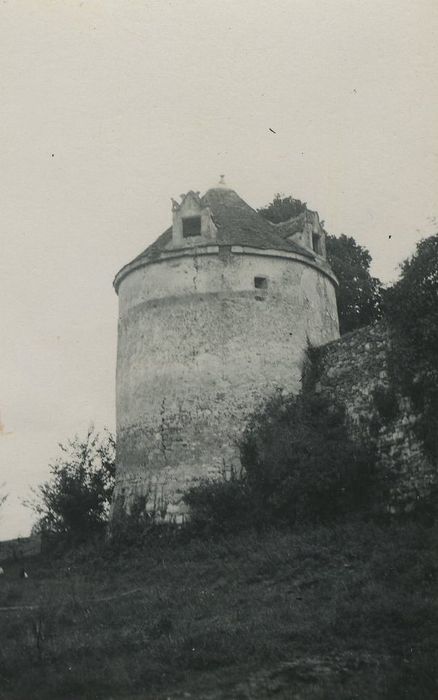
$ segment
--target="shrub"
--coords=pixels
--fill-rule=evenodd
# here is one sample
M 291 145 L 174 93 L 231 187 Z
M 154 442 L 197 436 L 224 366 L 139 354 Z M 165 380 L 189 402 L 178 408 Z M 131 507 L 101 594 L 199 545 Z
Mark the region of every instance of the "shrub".
M 376 477 L 374 456 L 371 451 L 353 442 L 347 434 L 343 410 L 338 407 L 330 406 L 327 400 L 315 394 L 285 398 L 275 397 L 253 418 L 244 435 L 241 447 L 242 462 L 245 469 L 249 490 L 258 510 L 269 520 L 291 524 L 299 522 L 331 522 L 357 511 L 369 507 L 373 496 Z
M 175 533 L 176 528 L 173 524 L 158 522 L 156 512 L 147 512 L 145 507 L 149 496 L 143 495 L 134 499 L 130 506 L 129 511 L 122 507 L 118 507 L 117 500 L 113 507 L 112 518 L 108 530 L 110 546 L 115 549 L 136 546 L 142 546 L 147 543 L 150 545 L 151 543 L 161 539 L 167 539 Z
M 346 517 L 350 514 L 369 509 L 376 494 L 376 475 L 374 455 L 371 450 L 355 443 L 347 436 L 343 411 L 311 392 L 308 396 L 274 397 L 252 418 L 243 436 L 240 447 L 244 475 L 227 482 L 205 482 L 188 493 L 185 500 L 191 506 L 192 526 L 196 531 L 221 533 L 235 531 L 253 526 L 259 529 L 273 525 L 288 526 L 303 523 L 330 523 Z
M 258 210 L 258 213 L 266 219 L 277 224 L 297 217 L 306 211 L 307 207 L 301 200 L 293 198 L 292 196 L 285 196 L 279 193 L 277 193 L 274 197 L 273 201 Z
M 199 486 L 191 488 L 185 496 L 185 502 L 190 506 L 191 516 L 189 528 L 191 531 L 207 535 L 214 534 L 226 534 L 244 529 L 251 523 L 252 507 L 252 501 L 246 478 L 233 477 L 227 481 L 203 481 Z
M 71 544 L 85 541 L 99 532 L 106 526 L 114 484 L 115 466 L 115 441 L 110 432 L 101 437 L 90 427 L 85 438 L 81 439 L 77 436 L 65 445 L 60 445 L 62 455 L 50 467 L 51 479 L 38 486 L 34 492 L 34 499 L 24 503 L 36 512 L 38 520 L 34 530 L 42 532 L 49 541 Z

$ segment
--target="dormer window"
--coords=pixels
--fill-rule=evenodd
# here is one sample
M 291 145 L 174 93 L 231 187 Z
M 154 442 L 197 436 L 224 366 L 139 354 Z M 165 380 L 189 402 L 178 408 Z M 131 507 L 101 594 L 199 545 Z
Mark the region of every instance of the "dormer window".
M 201 235 L 201 216 L 192 216 L 190 217 L 182 217 L 183 233 L 183 237 L 187 238 Z
M 180 247 L 185 248 L 196 247 L 202 242 L 215 241 L 217 230 L 212 218 L 210 207 L 203 202 L 199 192 L 190 191 L 186 194 L 181 196 L 182 201 L 179 203 L 172 198 L 172 240 L 171 247 L 179 248 Z

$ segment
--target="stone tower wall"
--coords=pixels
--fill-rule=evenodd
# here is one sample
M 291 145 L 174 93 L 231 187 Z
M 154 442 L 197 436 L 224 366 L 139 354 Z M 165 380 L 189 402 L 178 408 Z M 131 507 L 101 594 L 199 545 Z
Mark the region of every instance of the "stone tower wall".
M 416 424 L 420 417 L 415 411 L 410 401 L 390 379 L 388 356 L 390 349 L 390 336 L 384 323 L 378 323 L 345 335 L 341 338 L 317 350 L 319 374 L 315 387 L 332 401 L 342 405 L 346 410 L 347 421 L 352 435 L 375 446 L 380 468 L 387 484 L 389 500 L 387 506 L 391 512 L 413 509 L 418 499 L 426 497 L 438 482 L 437 469 L 426 453 L 423 445 L 416 432 Z
M 185 511 L 181 496 L 184 490 L 206 476 L 225 475 L 230 470 L 239 468 L 237 440 L 249 415 L 262 400 L 277 390 L 296 391 L 300 388 L 303 357 L 308 341 L 317 346 L 339 337 L 334 282 L 322 270 L 290 254 L 212 246 L 171 255 L 165 260 L 134 269 L 122 280 L 118 291 L 120 308 L 116 392 L 118 461 L 115 504 L 128 510 L 138 497 L 144 498 L 146 509 L 168 520 L 182 521 Z M 255 289 L 254 277 L 267 278 L 267 289 Z

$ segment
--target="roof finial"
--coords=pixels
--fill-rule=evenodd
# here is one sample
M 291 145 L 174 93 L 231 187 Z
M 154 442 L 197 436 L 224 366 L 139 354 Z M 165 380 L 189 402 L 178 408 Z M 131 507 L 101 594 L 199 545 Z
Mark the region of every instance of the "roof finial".
M 219 184 L 222 185 L 226 185 L 225 180 L 225 175 L 223 174 L 220 175 L 220 180 Z

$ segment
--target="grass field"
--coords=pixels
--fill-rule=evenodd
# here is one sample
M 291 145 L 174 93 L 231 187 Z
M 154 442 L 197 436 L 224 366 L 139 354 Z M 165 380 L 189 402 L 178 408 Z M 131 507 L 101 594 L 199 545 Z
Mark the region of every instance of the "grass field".
M 46 555 L 27 561 L 28 580 L 18 578 L 19 563 L 4 564 L 5 574 L 0 581 L 0 696 L 2 700 L 103 698 L 109 700 L 204 698 L 209 699 L 346 699 L 437 700 L 438 688 L 437 529 L 412 523 L 382 526 L 358 521 L 347 525 L 299 532 L 246 533 L 215 541 L 155 537 L 141 546 L 119 549 L 100 543 L 58 557 Z

